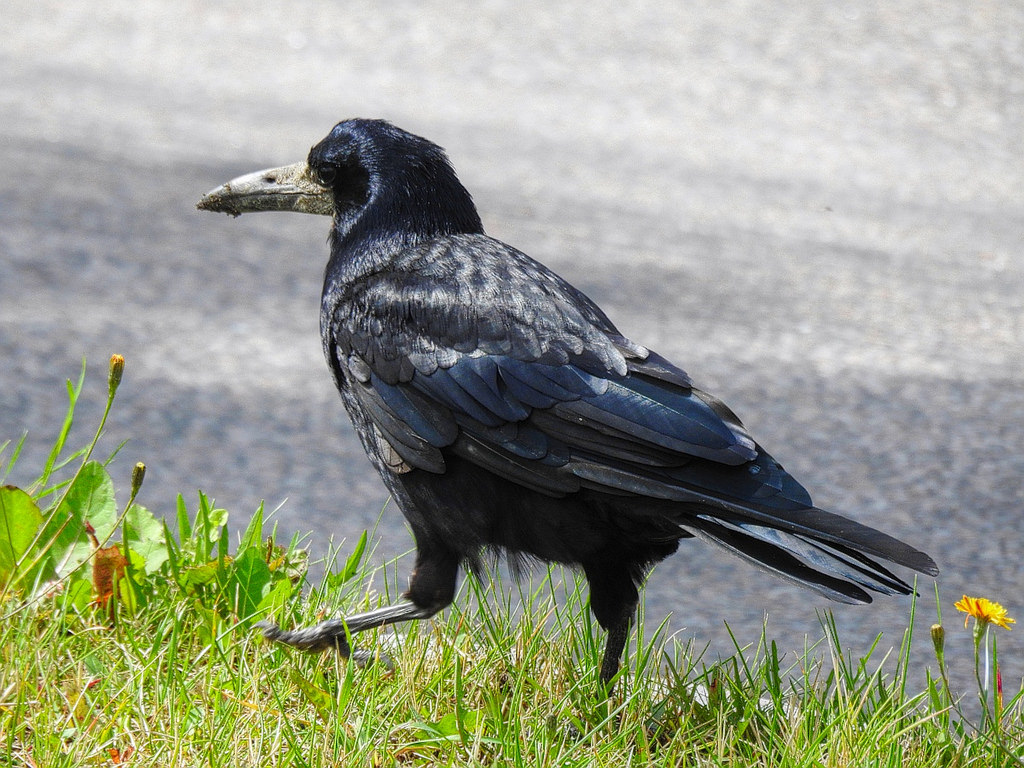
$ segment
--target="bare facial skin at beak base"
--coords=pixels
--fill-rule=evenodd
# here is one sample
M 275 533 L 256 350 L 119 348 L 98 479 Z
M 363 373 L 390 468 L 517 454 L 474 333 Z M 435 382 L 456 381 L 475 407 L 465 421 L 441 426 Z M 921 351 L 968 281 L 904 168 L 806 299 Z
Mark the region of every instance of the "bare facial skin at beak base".
M 307 163 L 301 162 L 292 165 L 264 170 L 240 176 L 205 194 L 197 204 L 197 209 L 215 212 L 222 212 L 236 217 L 244 213 L 264 211 L 288 211 L 331 216 L 334 212 L 333 196 L 330 189 L 323 186 L 311 176 Z

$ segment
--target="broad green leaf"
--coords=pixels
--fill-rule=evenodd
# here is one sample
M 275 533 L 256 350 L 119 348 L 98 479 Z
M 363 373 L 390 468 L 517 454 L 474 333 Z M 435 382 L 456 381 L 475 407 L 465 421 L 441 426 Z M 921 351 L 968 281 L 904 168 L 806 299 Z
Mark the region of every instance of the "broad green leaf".
M 262 618 L 277 615 L 280 610 L 286 605 L 292 594 L 295 588 L 288 579 L 279 579 L 271 588 L 261 600 L 257 606 L 256 613 Z
M 93 586 L 90 578 L 75 578 L 69 583 L 64 592 L 63 599 L 64 609 L 72 608 L 80 613 L 85 612 L 93 598 Z
M 134 576 L 144 573 L 145 565 L 141 555 L 129 549 L 129 565 L 123 577 L 117 580 L 118 599 L 120 600 L 120 609 L 125 611 L 130 615 L 136 615 L 140 609 L 145 607 L 147 602 L 145 593 Z
M 292 682 L 296 685 L 304 696 L 314 707 L 321 718 L 328 723 L 332 723 L 332 710 L 333 700 L 330 694 L 325 690 L 301 675 L 298 671 L 293 669 L 291 675 Z
M 486 723 L 486 715 L 480 710 L 470 710 L 461 713 L 462 721 L 460 729 L 459 712 L 450 712 L 445 715 L 434 725 L 440 735 L 447 737 L 461 736 L 481 731 Z
M 92 675 L 98 677 L 106 675 L 106 668 L 100 657 L 92 653 L 88 653 L 82 658 L 82 662 L 86 670 Z
M 140 505 L 134 504 L 127 511 L 123 525 L 124 537 L 132 551 L 138 554 L 144 560 L 144 571 L 147 575 L 158 571 L 169 556 L 165 540 L 165 527 L 162 521 L 157 519 L 150 511 Z
M 84 465 L 70 488 L 62 506 L 66 506 L 74 510 L 77 517 L 91 524 L 98 539 L 102 542 L 111 536 L 114 531 L 118 516 L 115 499 L 113 482 L 104 466 L 96 461 L 89 461 Z
M 272 575 L 265 561 L 257 549 L 249 548 L 235 560 L 228 585 L 228 593 L 233 597 L 234 611 L 240 620 L 248 619 L 257 613 L 267 586 L 271 581 Z
M 262 531 L 264 519 L 264 504 L 261 502 L 240 540 L 239 546 L 236 554 L 240 556 L 244 552 L 251 547 L 259 549 L 261 547 L 263 536 Z
M 96 538 L 102 543 L 112 534 L 117 518 L 113 483 L 105 468 L 99 462 L 91 461 L 82 466 L 62 503 L 46 522 L 42 541 L 53 550 L 58 576 L 70 573 L 88 557 L 93 547 L 86 533 L 86 522 L 93 527 Z
M 19 566 L 19 562 L 26 553 L 42 523 L 43 518 L 42 514 L 28 493 L 14 486 L 5 486 L 0 489 L 0 585 L 8 585 L 15 576 Z M 28 561 L 21 564 L 21 569 L 28 565 Z
M 187 591 L 192 591 L 198 587 L 211 583 L 217 578 L 218 568 L 218 561 L 212 561 L 205 564 L 184 569 L 180 573 L 180 579 L 179 583 L 182 588 Z
M 459 732 L 457 717 L 456 712 L 449 712 L 435 723 L 435 727 L 440 735 L 447 737 L 457 736 Z

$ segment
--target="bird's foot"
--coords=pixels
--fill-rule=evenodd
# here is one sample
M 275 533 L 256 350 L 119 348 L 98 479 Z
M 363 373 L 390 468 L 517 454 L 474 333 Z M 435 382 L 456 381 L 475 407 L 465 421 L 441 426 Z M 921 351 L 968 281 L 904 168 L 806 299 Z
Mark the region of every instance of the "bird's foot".
M 267 621 L 259 622 L 255 626 L 262 630 L 265 639 L 294 647 L 307 652 L 321 652 L 334 649 L 342 658 L 350 659 L 362 668 L 374 662 L 381 664 L 388 670 L 392 670 L 396 667 L 388 652 L 356 649 L 351 648 L 348 639 L 349 632 L 343 619 L 331 619 L 310 627 L 291 630 L 284 630 L 274 623 Z
M 351 655 L 346 625 L 343 619 L 332 619 L 309 627 L 292 630 L 284 630 L 274 623 L 267 621 L 260 622 L 255 626 L 262 630 L 265 639 L 284 644 L 309 652 L 322 652 L 328 650 L 335 650 L 345 659 Z

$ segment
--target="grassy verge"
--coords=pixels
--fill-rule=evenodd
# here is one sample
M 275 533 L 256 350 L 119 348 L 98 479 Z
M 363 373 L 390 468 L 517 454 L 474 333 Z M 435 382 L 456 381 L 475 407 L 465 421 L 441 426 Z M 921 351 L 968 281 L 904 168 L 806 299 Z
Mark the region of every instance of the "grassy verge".
M 91 458 L 97 441 L 68 453 L 64 445 L 84 378 L 69 386 L 69 418 L 38 480 L 22 490 L 5 485 L 0 499 L 0 766 L 130 765 L 135 766 L 546 765 L 845 766 L 1024 766 L 1023 695 L 993 691 L 982 670 L 993 624 L 977 618 L 979 692 L 986 691 L 983 719 L 971 723 L 943 684 L 942 660 L 925 691 L 907 690 L 909 639 L 898 656 L 884 663 L 848 657 L 827 615 L 820 649 L 783 668 L 770 638 L 725 660 L 705 660 L 659 636 L 631 646 L 628 665 L 611 698 L 599 696 L 596 676 L 602 636 L 590 619 L 584 592 L 570 574 L 557 571 L 524 599 L 499 581 L 485 588 L 468 579 L 455 606 L 434 621 L 358 636 L 360 648 L 386 647 L 396 664 L 358 667 L 330 654 L 311 656 L 263 643 L 251 625 L 269 615 L 291 625 L 367 608 L 390 596 L 370 593 L 365 536 L 341 551 L 343 565 L 314 585 L 307 584 L 305 556 L 297 542 L 278 544 L 259 510 L 232 534 L 226 512 L 202 496 L 193 509 L 179 498 L 176 518 L 167 525 L 134 503 L 145 470 L 135 467 L 130 498 L 118 507 L 109 473 L 117 465 Z M 0 479 L 17 459 L 20 442 L 0 451 Z M 115 363 L 109 380 L 108 408 L 121 376 Z

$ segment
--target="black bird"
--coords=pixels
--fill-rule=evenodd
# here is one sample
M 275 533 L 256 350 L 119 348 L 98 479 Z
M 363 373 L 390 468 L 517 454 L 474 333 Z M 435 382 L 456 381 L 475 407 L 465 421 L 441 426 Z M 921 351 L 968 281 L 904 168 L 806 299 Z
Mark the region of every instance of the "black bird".
M 431 616 L 452 602 L 460 565 L 476 571 L 486 550 L 505 554 L 515 566 L 526 557 L 580 568 L 589 582 L 591 610 L 608 635 L 599 677 L 607 685 L 616 673 L 646 572 L 688 537 L 700 538 L 788 580 L 843 603 L 869 603 L 869 593 L 910 594 L 911 587 L 876 560 L 887 561 L 934 576 L 939 572 L 931 557 L 877 530 L 814 507 L 808 492 L 763 449 L 722 402 L 692 385 L 688 374 L 646 347 L 625 338 L 592 300 L 530 256 L 485 235 L 473 202 L 440 147 L 381 120 L 344 120 L 309 151 L 307 162 L 239 177 L 203 197 L 198 208 L 235 214 L 263 210 L 286 210 L 334 216 L 320 313 L 322 341 L 329 367 L 363 447 L 408 521 L 416 540 L 417 558 L 403 602 L 294 632 L 265 625 L 266 637 L 308 650 L 335 648 L 349 655 L 346 633 Z

